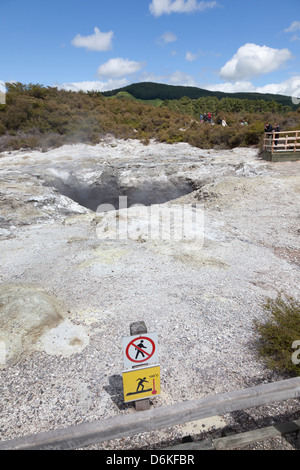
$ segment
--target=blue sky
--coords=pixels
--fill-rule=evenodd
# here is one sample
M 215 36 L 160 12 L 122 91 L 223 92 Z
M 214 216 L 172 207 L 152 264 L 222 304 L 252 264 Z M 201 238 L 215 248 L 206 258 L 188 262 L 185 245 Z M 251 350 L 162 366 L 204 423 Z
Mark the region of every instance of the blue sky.
M 0 34 L 1 42 L 0 80 L 40 84 L 75 90 L 97 89 L 101 91 L 118 88 L 133 83 L 144 81 L 190 86 L 231 92 L 240 91 L 253 91 L 277 93 L 293 96 L 300 96 L 300 5 L 298 0 L 263 2 L 256 0 L 245 2 L 238 0 L 223 0 L 211 1 L 189 0 L 56 0 L 49 1 L 27 0 L 0 0 Z

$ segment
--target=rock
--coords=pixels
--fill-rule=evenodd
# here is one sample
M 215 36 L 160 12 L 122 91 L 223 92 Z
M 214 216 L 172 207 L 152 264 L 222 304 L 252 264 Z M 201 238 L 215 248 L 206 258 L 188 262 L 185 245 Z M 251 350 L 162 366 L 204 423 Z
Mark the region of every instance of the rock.
M 9 230 L 2 228 L 0 228 L 0 239 L 6 239 L 13 238 L 15 235 Z

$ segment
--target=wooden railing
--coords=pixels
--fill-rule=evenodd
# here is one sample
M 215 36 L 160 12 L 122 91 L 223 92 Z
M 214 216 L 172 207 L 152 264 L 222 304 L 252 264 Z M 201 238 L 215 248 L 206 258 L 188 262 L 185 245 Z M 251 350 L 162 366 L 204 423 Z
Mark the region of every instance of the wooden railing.
M 135 413 L 122 414 L 102 420 L 89 423 L 83 423 L 63 429 L 58 429 L 34 435 L 17 438 L 10 441 L 0 441 L 0 450 L 70 450 L 121 438 L 185 423 L 192 421 L 254 407 L 284 400 L 300 398 L 300 377 L 277 382 L 264 384 L 245 389 L 179 403 Z
M 287 131 L 279 132 L 273 131 L 270 133 L 265 133 L 263 144 L 263 150 L 271 153 L 278 152 L 293 152 L 300 151 L 300 130 L 295 131 Z

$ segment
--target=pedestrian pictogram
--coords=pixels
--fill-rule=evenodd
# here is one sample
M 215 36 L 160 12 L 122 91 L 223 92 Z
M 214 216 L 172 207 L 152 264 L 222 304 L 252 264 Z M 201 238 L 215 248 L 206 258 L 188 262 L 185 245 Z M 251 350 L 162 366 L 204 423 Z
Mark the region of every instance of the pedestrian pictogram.
M 158 341 L 156 332 L 147 334 L 123 338 L 124 360 L 124 369 L 130 369 L 139 365 L 153 364 L 158 363 Z
M 147 349 L 147 348 L 144 344 L 144 339 L 141 339 L 139 343 L 140 344 L 134 345 L 137 352 L 135 358 L 136 361 L 141 354 L 142 358 L 144 358 L 148 356 L 149 358 L 150 354 L 148 353 L 143 351 L 143 349 Z M 143 359 L 142 360 L 143 362 Z
M 123 380 L 124 398 L 124 402 L 136 401 L 150 397 L 156 396 L 160 394 L 160 365 L 154 365 L 156 366 L 144 367 L 141 369 L 135 369 L 128 371 L 123 372 Z

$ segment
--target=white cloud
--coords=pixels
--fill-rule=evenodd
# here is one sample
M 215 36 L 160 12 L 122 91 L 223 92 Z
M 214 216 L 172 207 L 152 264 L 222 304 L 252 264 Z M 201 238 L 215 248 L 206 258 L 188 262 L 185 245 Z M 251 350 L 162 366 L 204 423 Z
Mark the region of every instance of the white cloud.
M 207 9 L 213 8 L 217 6 L 217 1 L 202 1 L 198 2 L 197 0 L 153 0 L 149 6 L 150 12 L 155 16 L 161 16 L 162 14 L 181 13 L 189 13 L 199 11 L 201 12 Z
M 101 91 L 99 92 L 106 91 L 121 88 L 129 84 L 128 79 L 124 78 L 123 79 L 113 80 L 108 80 L 107 82 L 99 81 L 91 81 L 73 82 L 61 84 L 54 84 L 55 87 L 69 91 L 76 91 L 74 92 L 83 91 L 85 92 L 90 91 Z
M 142 69 L 145 65 L 145 63 L 133 61 L 127 59 L 119 58 L 113 58 L 99 67 L 97 72 L 99 77 L 106 77 L 117 78 L 126 76 L 126 75 L 135 73 Z
M 173 33 L 169 31 L 167 31 L 160 37 L 158 42 L 163 45 L 174 42 L 177 40 L 177 36 Z
M 295 32 L 299 30 L 300 30 L 300 21 L 296 21 L 292 22 L 290 26 L 284 30 L 287 33 L 291 32 Z
M 287 96 L 299 96 L 300 90 L 300 75 L 296 76 L 294 76 L 282 82 L 277 84 L 272 83 L 264 86 L 262 87 L 257 87 L 256 90 L 257 92 L 264 93 L 279 94 Z
M 279 69 L 287 60 L 292 59 L 292 53 L 287 49 L 275 49 L 265 46 L 260 46 L 252 43 L 248 43 L 238 49 L 237 53 L 222 67 L 219 74 L 221 78 L 234 81 L 241 80 L 257 75 L 265 74 Z
M 187 61 L 192 62 L 196 60 L 197 60 L 198 56 L 197 54 L 194 54 L 188 51 L 189 52 L 187 52 L 185 57 Z
M 79 34 L 71 41 L 72 45 L 76 47 L 82 47 L 92 51 L 106 51 L 112 49 L 112 45 L 113 31 L 105 33 L 101 32 L 96 26 L 94 29 L 94 34 L 87 36 L 82 36 Z
M 168 78 L 169 84 L 173 85 L 190 86 L 198 86 L 196 80 L 191 76 L 185 73 L 180 71 L 177 71 L 172 74 L 170 74 Z
M 290 26 L 283 31 L 286 33 L 295 33 L 290 39 L 291 43 L 292 42 L 299 40 L 300 40 L 300 37 L 298 36 L 297 36 L 296 32 L 300 30 L 300 21 L 293 21 Z
M 144 82 L 148 82 L 161 83 L 172 85 L 185 86 L 199 87 L 199 83 L 195 79 L 194 77 L 183 72 L 179 70 L 173 73 L 161 76 L 156 75 L 151 73 L 145 73 L 141 75 L 140 81 Z
M 211 91 L 219 91 L 227 93 L 246 92 L 252 92 L 256 91 L 254 86 L 251 82 L 247 81 L 238 81 L 234 83 L 229 82 L 225 83 L 211 84 L 201 85 L 200 88 L 204 88 Z
M 237 81 L 233 83 L 229 82 L 225 83 L 212 84 L 198 85 L 200 88 L 204 88 L 213 91 L 219 91 L 228 93 L 245 92 L 251 92 L 264 93 L 277 94 L 294 97 L 300 96 L 300 75 L 290 78 L 280 83 L 270 83 L 266 85 L 262 86 L 255 86 L 252 82 L 248 81 Z

